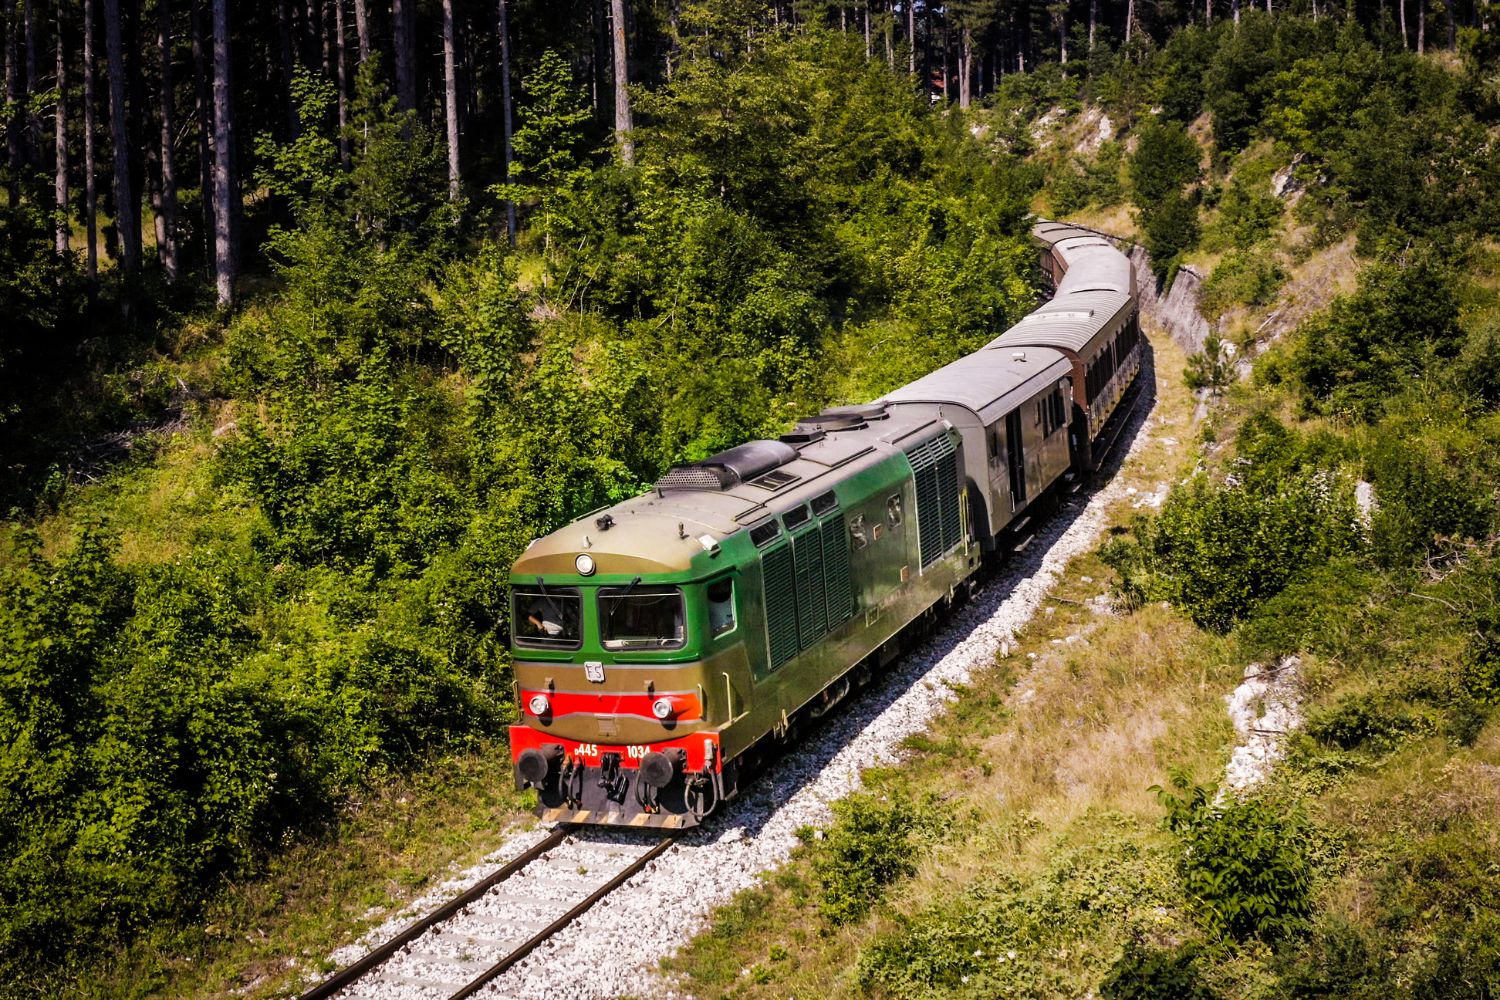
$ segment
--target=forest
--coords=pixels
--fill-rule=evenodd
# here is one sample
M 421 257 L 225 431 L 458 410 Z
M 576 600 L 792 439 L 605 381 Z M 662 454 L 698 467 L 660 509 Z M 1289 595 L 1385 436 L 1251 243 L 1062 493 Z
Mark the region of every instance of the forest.
M 1272 302 L 1287 275 L 1283 208 L 1265 189 L 1284 164 L 1303 191 L 1294 224 L 1308 248 L 1356 235 L 1360 283 L 1257 369 L 1254 385 L 1296 400 L 1288 418 L 1328 422 L 1326 435 L 1254 416 L 1239 446 L 1256 465 L 1245 490 L 1193 485 L 1110 550 L 1127 601 L 1169 601 L 1205 630 L 1230 631 L 1305 576 L 1361 558 L 1370 580 L 1488 551 L 1494 530 L 1495 325 L 1475 325 L 1461 274 L 1500 216 L 1500 55 L 1494 6 L 1476 0 L 1274 4 L 989 0 L 914 2 L 304 0 L 10 0 L 5 7 L 4 201 L 0 221 L 0 982 L 13 995 L 110 995 L 121 982 L 97 978 L 100 957 L 160 928 L 191 926 L 215 893 L 254 878 L 293 844 L 322 835 L 363 791 L 491 737 L 510 719 L 506 573 L 526 542 L 591 509 L 636 493 L 666 467 L 780 429 L 818 405 L 867 399 L 979 346 L 1030 308 L 1040 287 L 1026 233 L 1032 210 L 1068 214 L 1124 206 L 1162 281 L 1204 252 L 1217 260 L 1204 294 L 1225 308 Z M 1328 497 L 1320 469 L 1366 458 L 1385 507 L 1369 542 L 1349 534 L 1343 493 Z M 1033 124 L 1051 109 L 1106 108 L 1120 134 L 1086 155 L 1038 144 Z M 1497 692 L 1488 637 L 1463 659 L 1473 683 L 1430 709 L 1481 727 Z M 1193 365 L 1203 392 L 1225 393 L 1230 377 L 1217 340 Z M 1367 705 L 1339 733 L 1384 725 Z

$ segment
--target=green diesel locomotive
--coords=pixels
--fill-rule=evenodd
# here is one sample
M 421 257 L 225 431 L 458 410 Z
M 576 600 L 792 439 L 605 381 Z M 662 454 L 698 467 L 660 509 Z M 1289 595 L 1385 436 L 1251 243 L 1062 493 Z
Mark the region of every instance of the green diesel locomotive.
M 510 730 L 517 785 L 537 789 L 539 816 L 551 821 L 674 828 L 692 827 L 739 790 L 741 777 L 796 732 L 898 656 L 908 638 L 942 611 L 992 559 L 1029 535 L 1040 499 L 1097 471 L 1119 431 L 1142 360 L 1136 290 L 1131 263 L 1102 236 L 1064 224 L 1040 223 L 1032 230 L 1055 295 L 987 346 L 869 404 L 827 409 L 776 441 L 754 441 L 668 472 L 651 491 L 532 542 L 512 570 L 512 642 L 521 723 Z

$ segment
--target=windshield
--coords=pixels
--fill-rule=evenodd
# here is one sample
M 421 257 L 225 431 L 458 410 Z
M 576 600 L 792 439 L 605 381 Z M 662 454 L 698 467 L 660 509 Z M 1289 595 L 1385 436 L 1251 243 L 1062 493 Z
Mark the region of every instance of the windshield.
M 614 650 L 680 648 L 684 643 L 684 604 L 681 589 L 674 587 L 633 585 L 624 587 L 604 587 L 599 590 L 600 633 L 604 648 Z
M 577 588 L 542 587 L 515 587 L 512 593 L 513 601 L 512 633 L 516 646 L 536 648 L 571 649 L 581 646 L 581 598 Z

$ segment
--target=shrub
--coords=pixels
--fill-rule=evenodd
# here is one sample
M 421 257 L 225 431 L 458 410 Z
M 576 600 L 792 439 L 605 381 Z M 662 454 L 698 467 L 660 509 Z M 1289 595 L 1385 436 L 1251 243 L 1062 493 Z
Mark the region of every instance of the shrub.
M 1216 317 L 1237 304 L 1255 307 L 1267 305 L 1286 279 L 1286 273 L 1277 260 L 1271 247 L 1263 246 L 1255 249 L 1231 251 L 1217 264 L 1204 282 L 1201 292 L 1200 309 L 1205 316 Z
M 1458 309 L 1452 269 L 1433 253 L 1415 253 L 1404 259 L 1373 264 L 1361 274 L 1357 292 L 1335 300 L 1328 310 L 1303 324 L 1287 365 L 1314 409 L 1370 421 L 1407 385 L 1421 377 L 1434 360 L 1454 357 L 1465 343 L 1457 323 Z
M 1099 995 L 1106 1000 L 1211 1000 L 1216 995 L 1199 981 L 1196 965 L 1200 949 L 1191 942 L 1170 950 L 1152 948 L 1132 940 L 1099 987 Z
M 1201 627 L 1224 631 L 1286 585 L 1299 573 L 1361 546 L 1351 487 L 1340 477 L 1325 473 L 1300 473 L 1261 488 L 1231 480 L 1216 485 L 1202 475 L 1172 493 L 1159 516 L 1138 518 L 1133 526 L 1135 542 L 1123 541 L 1101 549 L 1101 558 L 1119 574 L 1122 588 L 1132 589 L 1143 599 L 1166 599 L 1184 611 Z
M 825 918 L 836 924 L 846 924 L 863 918 L 890 884 L 915 872 L 915 858 L 922 845 L 915 838 L 932 824 L 926 813 L 935 805 L 931 800 L 919 807 L 900 797 L 884 799 L 865 793 L 856 793 L 834 804 L 835 821 L 829 829 L 812 864 L 822 890 L 819 909 Z
M 1306 724 L 1307 734 L 1324 745 L 1349 750 L 1367 746 L 1377 750 L 1388 750 L 1409 734 L 1421 728 L 1421 720 L 1413 717 L 1404 706 L 1391 696 L 1379 691 L 1348 696 L 1331 707 L 1312 713 Z
M 1346 1000 L 1386 1000 L 1391 994 L 1390 946 L 1377 934 L 1336 915 L 1323 914 L 1316 918 L 1299 950 L 1284 948 L 1279 952 L 1275 963 L 1281 985 L 1290 997 L 1300 1000 L 1339 998 Z
M 1213 934 L 1243 940 L 1256 937 L 1269 943 L 1302 929 L 1312 909 L 1312 865 L 1306 850 L 1306 821 L 1300 810 L 1264 799 L 1229 799 L 1222 804 L 1215 804 L 1213 787 L 1193 784 L 1178 774 L 1172 782 L 1178 794 L 1158 786 L 1153 787 L 1167 811 L 1164 825 L 1181 839 L 1179 867 L 1185 890 L 1205 928 Z

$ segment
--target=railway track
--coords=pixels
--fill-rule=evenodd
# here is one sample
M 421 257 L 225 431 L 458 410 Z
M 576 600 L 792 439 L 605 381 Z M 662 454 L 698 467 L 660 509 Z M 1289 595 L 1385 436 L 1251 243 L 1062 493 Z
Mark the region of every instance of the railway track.
M 516 858 L 304 994 L 298 1000 L 410 997 L 416 995 L 457 1000 L 473 996 L 671 847 L 676 836 L 643 837 L 638 834 L 578 828 L 564 825 Z

